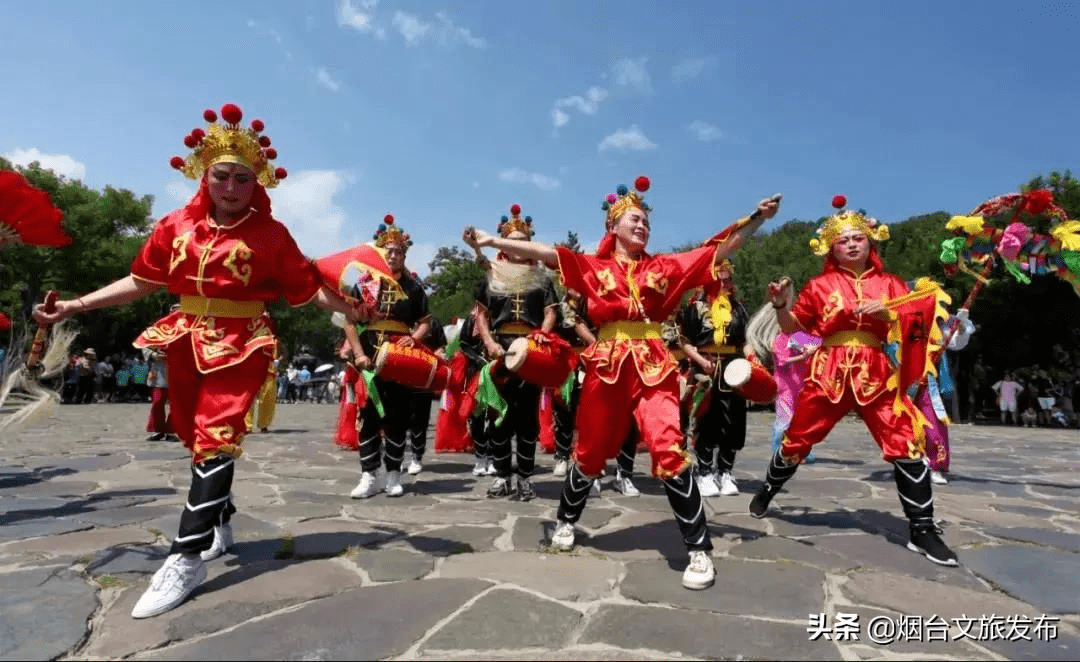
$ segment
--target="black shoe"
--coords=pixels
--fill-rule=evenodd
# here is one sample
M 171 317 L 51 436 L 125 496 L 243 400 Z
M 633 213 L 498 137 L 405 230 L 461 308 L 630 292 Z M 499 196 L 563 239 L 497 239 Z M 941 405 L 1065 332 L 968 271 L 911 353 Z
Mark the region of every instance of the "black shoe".
M 487 493 L 487 498 L 500 498 L 509 497 L 512 493 L 511 487 L 509 479 L 500 477 L 496 477 L 493 482 Z
M 161 432 L 152 434 L 146 438 L 146 441 L 162 441 L 166 439 L 165 433 L 159 433 Z
M 910 540 L 906 546 L 909 550 L 923 554 L 931 561 L 940 565 L 949 566 L 958 566 L 958 560 L 956 555 L 942 540 L 939 535 L 940 529 L 931 523 L 927 524 L 911 524 L 910 531 Z
M 766 482 L 758 491 L 753 498 L 749 506 L 749 511 L 752 516 L 759 519 L 764 518 L 767 514 L 771 501 L 775 494 Z

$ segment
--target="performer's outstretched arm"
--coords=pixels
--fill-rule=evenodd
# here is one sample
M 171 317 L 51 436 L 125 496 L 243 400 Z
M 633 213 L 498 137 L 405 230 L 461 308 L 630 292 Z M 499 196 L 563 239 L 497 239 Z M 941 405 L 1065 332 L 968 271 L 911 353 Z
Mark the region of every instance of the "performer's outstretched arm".
M 51 324 L 61 321 L 73 315 L 89 310 L 127 304 L 142 298 L 159 289 L 163 285 L 136 278 L 131 274 L 95 291 L 72 300 L 56 301 L 54 312 L 46 313 L 41 305 L 36 306 L 32 316 L 40 323 Z
M 527 240 L 506 239 L 494 236 L 470 226 L 465 229 L 463 236 L 464 241 L 475 250 L 489 246 L 515 257 L 534 260 L 543 263 L 550 268 L 556 269 L 558 264 L 557 252 L 553 247 Z

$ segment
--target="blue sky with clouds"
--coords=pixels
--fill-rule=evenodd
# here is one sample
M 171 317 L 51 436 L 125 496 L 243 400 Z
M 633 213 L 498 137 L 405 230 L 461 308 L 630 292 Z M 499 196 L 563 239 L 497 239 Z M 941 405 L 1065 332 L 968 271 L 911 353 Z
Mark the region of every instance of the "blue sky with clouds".
M 155 216 L 185 203 L 195 186 L 167 166 L 170 156 L 187 154 L 181 138 L 201 122 L 202 109 L 232 101 L 244 108 L 246 119 L 262 118 L 290 177 L 272 193 L 276 215 L 288 224 L 304 250 L 316 258 L 368 239 L 385 213 L 393 213 L 416 240 L 408 264 L 422 274 L 438 246 L 460 242 L 461 227 L 471 222 L 491 229 L 514 201 L 536 220 L 539 241 L 555 242 L 576 229 L 587 246 L 601 238 L 603 196 L 643 173 L 652 179 L 653 251 L 705 238 L 774 192 L 785 193 L 783 208 L 772 224 L 822 216 L 836 192 L 887 222 L 938 210 L 961 213 L 994 194 L 1012 191 L 1033 175 L 1075 166 L 1080 149 L 1076 125 L 1080 96 L 1075 42 L 1080 38 L 1080 2 L 789 1 L 735 2 L 343 0 L 215 3 L 114 0 L 94 3 L 21 3 L 7 8 L 0 32 L 5 48 L 0 154 L 21 164 L 35 158 L 93 187 L 112 185 L 155 196 Z

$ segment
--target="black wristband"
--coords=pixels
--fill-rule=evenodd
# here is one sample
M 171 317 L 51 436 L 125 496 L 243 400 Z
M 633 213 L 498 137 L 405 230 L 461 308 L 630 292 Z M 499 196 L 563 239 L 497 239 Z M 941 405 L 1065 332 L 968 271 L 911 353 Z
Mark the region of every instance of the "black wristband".
M 779 305 L 773 304 L 772 303 L 772 307 L 775 309 L 783 309 L 787 307 L 787 303 Z

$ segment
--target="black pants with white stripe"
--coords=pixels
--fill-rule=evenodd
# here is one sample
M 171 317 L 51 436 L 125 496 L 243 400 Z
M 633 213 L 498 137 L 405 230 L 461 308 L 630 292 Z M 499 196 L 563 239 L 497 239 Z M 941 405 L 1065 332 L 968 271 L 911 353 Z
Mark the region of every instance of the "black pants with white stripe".
M 374 384 L 378 391 L 385 414 L 380 417 L 370 396 L 365 407 L 358 412 L 359 419 L 360 463 L 363 472 L 376 472 L 383 460 L 387 471 L 400 471 L 405 452 L 413 400 L 415 393 L 405 386 L 375 377 Z
M 414 392 L 411 404 L 409 431 L 411 453 L 419 462 L 425 453 L 433 403 L 435 398 L 433 394 L 425 392 Z
M 691 472 L 688 468 L 680 474 L 662 481 L 673 513 L 688 551 L 709 551 L 713 549 L 701 496 Z M 576 464 L 573 464 L 567 474 L 561 495 L 557 518 L 559 522 L 577 523 L 584 509 L 590 490 L 592 479 L 584 475 Z
M 511 378 L 499 391 L 508 404 L 508 410 L 501 424 L 491 430 L 489 441 L 490 452 L 498 477 L 509 478 L 514 471 L 512 453 L 512 440 L 516 435 L 517 474 L 526 478 L 532 475 L 535 467 L 535 456 L 539 430 L 539 403 L 541 391 L 540 387 L 516 378 Z
M 231 500 L 231 488 L 234 474 L 235 462 L 231 456 L 219 456 L 198 464 L 191 463 L 192 480 L 185 508 L 181 516 L 178 534 L 171 545 L 170 554 L 177 553 L 193 554 L 207 550 L 213 545 L 214 527 L 229 522 L 236 509 Z
M 745 445 L 747 418 L 747 403 L 745 399 L 732 392 L 718 390 L 714 385 L 710 398 L 709 407 L 697 422 L 695 428 L 694 441 L 700 474 L 708 474 L 718 471 L 723 474 L 732 470 L 736 455 Z

